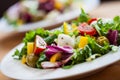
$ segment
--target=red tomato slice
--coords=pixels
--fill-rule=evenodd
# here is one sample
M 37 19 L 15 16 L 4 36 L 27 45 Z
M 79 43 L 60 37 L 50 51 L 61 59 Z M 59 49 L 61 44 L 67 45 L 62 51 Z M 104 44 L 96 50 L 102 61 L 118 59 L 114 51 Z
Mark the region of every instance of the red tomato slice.
M 88 23 L 89 24 L 90 24 L 94 21 L 97 21 L 97 18 L 93 18 L 89 20 Z
M 45 41 L 44 42 L 43 38 L 39 37 L 41 36 L 36 35 L 35 43 L 34 48 L 34 53 L 35 55 L 39 55 L 40 53 L 41 52 L 45 49 L 47 45 Z
M 84 34 L 91 35 L 92 36 L 96 34 L 96 32 L 95 28 L 94 28 L 86 23 L 81 23 L 83 24 L 80 24 L 78 28 L 80 32 L 81 35 L 86 35 Z

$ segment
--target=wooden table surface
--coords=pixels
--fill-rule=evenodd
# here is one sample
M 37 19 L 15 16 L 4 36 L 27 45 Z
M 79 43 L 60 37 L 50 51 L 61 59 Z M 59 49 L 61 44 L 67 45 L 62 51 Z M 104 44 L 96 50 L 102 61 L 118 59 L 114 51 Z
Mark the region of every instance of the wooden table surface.
M 24 34 L 19 34 L 13 33 L 9 34 L 9 35 L 3 32 L 0 32 L 0 62 L 2 59 L 10 50 L 21 42 L 23 37 L 24 37 Z M 120 1 L 115 2 L 115 1 L 113 2 L 105 2 L 101 4 L 98 8 L 93 11 L 90 12 L 90 15 L 94 17 L 101 17 L 108 18 L 112 18 L 117 15 L 119 15 L 120 17 Z M 88 77 L 86 77 L 79 80 L 120 80 L 120 61 L 117 62 L 109 66 L 103 70 L 95 74 Z M 0 72 L 0 80 L 14 80 L 5 76 Z

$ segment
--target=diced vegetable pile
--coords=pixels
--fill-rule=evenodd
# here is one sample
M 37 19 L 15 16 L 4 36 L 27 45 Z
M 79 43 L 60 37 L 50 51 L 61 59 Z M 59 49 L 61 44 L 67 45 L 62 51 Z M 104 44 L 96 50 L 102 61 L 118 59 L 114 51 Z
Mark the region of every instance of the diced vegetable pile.
M 112 19 L 111 19 L 91 18 L 87 13 L 85 13 L 83 9 L 81 9 L 81 13 L 79 17 L 75 20 L 69 24 L 69 23 L 64 22 L 61 28 L 51 31 L 46 30 L 42 29 L 36 29 L 38 30 L 28 32 L 23 40 L 24 45 L 21 51 L 17 50 L 16 50 L 13 56 L 16 59 L 21 60 L 22 63 L 27 65 L 31 67 L 43 69 L 48 69 L 57 68 L 61 67 L 65 69 L 71 68 L 73 65 L 88 61 L 91 61 L 101 56 L 106 54 L 111 51 L 115 52 L 116 51 L 118 50 L 120 43 L 120 16 L 117 16 Z

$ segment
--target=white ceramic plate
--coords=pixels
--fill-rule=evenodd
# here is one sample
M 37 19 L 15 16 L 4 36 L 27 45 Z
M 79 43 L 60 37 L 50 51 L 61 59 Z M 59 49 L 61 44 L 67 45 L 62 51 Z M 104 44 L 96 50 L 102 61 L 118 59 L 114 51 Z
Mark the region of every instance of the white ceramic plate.
M 69 69 L 64 69 L 60 68 L 56 69 L 44 69 L 46 70 L 41 69 L 37 69 L 31 68 L 25 65 L 24 65 L 19 61 L 13 59 L 12 55 L 16 49 L 20 49 L 19 50 L 23 47 L 23 44 L 21 44 L 19 45 L 9 52 L 2 61 L 1 64 L 1 70 L 3 74 L 9 77 L 16 79 L 34 79 L 32 80 L 37 79 L 60 79 L 67 78 L 73 76 L 84 74 L 86 74 L 83 76 L 88 75 L 89 75 L 88 73 L 92 71 L 93 71 L 93 72 L 97 70 L 105 67 L 116 62 L 116 61 L 120 60 L 120 49 L 119 47 L 118 51 L 113 53 L 114 52 L 111 52 L 105 55 L 94 60 L 90 62 L 86 62 L 76 65 Z M 84 75 L 80 76 L 81 77 Z
M 3 19 L 3 17 L 0 21 L 0 26 L 1 24 L 0 29 L 0 31 L 9 32 L 15 31 L 20 32 L 24 32 L 38 28 L 42 27 L 40 28 L 46 28 L 47 27 L 48 28 L 59 24 L 65 21 L 67 21 L 75 18 L 79 16 L 80 12 L 80 6 L 82 6 L 86 12 L 88 12 L 94 9 L 99 5 L 100 1 L 101 0 L 92 0 L 92 4 L 91 5 L 91 0 L 75 0 L 80 2 L 78 2 L 78 7 L 72 10 L 58 16 L 54 18 L 47 20 L 49 19 L 40 21 L 33 23 L 31 23 L 20 26 L 16 28 L 15 28 L 7 23 L 6 20 Z

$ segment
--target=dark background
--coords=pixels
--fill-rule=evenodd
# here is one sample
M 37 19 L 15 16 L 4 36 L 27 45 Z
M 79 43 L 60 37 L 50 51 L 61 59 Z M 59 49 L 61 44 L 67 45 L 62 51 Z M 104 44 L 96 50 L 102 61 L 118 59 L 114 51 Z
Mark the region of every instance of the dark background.
M 21 0 L 0 0 L 0 18 L 6 10 L 12 5 Z M 116 1 L 114 0 L 101 0 L 101 2 L 108 1 Z
M 2 15 L 6 10 L 7 9 L 18 1 L 20 0 L 0 0 L 0 18 Z

